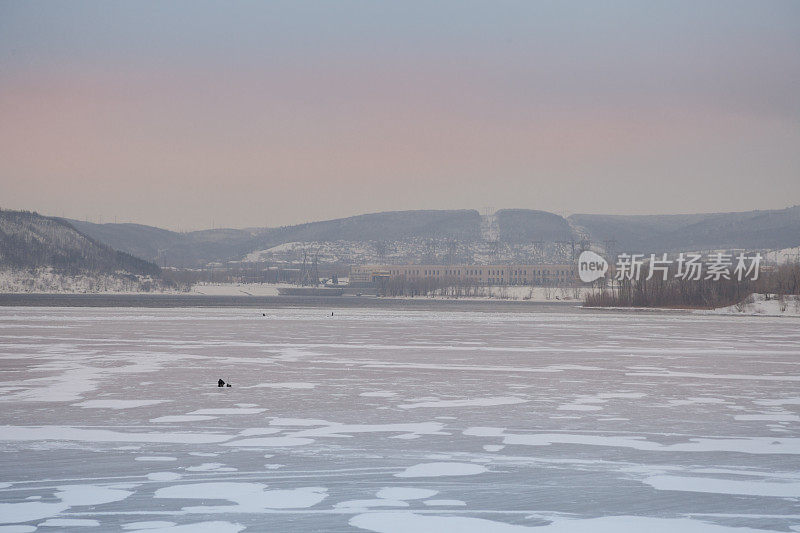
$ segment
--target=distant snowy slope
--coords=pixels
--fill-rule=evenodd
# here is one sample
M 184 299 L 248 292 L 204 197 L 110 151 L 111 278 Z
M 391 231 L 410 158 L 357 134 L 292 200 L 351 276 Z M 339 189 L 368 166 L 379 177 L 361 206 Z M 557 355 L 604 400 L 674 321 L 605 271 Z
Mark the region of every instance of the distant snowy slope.
M 294 242 L 319 242 L 348 241 L 355 242 L 400 241 L 423 238 L 474 240 L 480 237 L 480 215 L 474 210 L 431 210 L 384 212 L 276 228 L 220 229 L 178 233 L 147 226 L 128 224 L 96 224 L 78 221 L 69 221 L 82 231 L 116 249 L 135 254 L 152 261 L 164 261 L 173 266 L 201 266 L 214 261 L 239 260 L 252 252 Z
M 324 248 L 327 255 L 348 262 L 366 258 L 373 262 L 391 259 L 403 262 L 450 258 L 457 261 L 552 261 L 564 260 L 556 251 L 532 245 L 536 242 L 549 243 L 550 248 L 561 246 L 552 244 L 576 238 L 578 233 L 587 232 L 595 245 L 614 239 L 614 251 L 647 252 L 733 248 L 764 249 L 781 249 L 800 245 L 800 206 L 780 210 L 706 214 L 624 216 L 575 214 L 566 219 L 554 213 L 525 209 L 504 209 L 492 214 L 490 225 L 475 210 L 427 210 L 384 212 L 275 228 L 217 229 L 181 233 L 135 224 L 96 224 L 78 221 L 68 221 L 85 234 L 114 248 L 163 265 L 183 267 L 201 267 L 213 262 L 238 261 L 246 258 L 266 260 L 297 261 L 302 253 L 278 254 L 281 245 L 292 243 L 291 250 L 304 250 L 303 242 L 316 249 Z M 448 250 L 452 245 L 458 249 L 454 258 Z M 500 239 L 495 243 L 486 243 L 489 236 Z

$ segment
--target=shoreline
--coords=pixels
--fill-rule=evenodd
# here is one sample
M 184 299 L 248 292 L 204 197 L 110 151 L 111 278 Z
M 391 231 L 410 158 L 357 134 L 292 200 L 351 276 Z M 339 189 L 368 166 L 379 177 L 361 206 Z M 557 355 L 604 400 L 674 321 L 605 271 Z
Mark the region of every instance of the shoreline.
M 154 308 L 203 307 L 258 308 L 314 307 L 343 308 L 392 308 L 406 310 L 489 311 L 543 312 L 548 310 L 583 309 L 577 301 L 550 301 L 546 302 L 490 299 L 481 300 L 420 298 L 383 298 L 371 296 L 276 296 L 218 295 L 142 293 L 131 294 L 3 293 L 0 297 L 0 307 L 131 307 Z
M 799 318 L 795 313 L 751 312 L 733 312 L 726 308 L 715 309 L 640 307 L 623 307 L 585 306 L 578 300 L 521 300 L 488 298 L 394 297 L 359 296 L 274 296 L 252 295 L 206 295 L 194 293 L 0 293 L 0 307 L 21 307 L 154 308 L 238 308 L 271 309 L 289 308 L 368 309 L 387 309 L 432 311 L 495 312 L 515 312 L 524 313 L 569 311 L 591 313 L 620 313 L 719 316 Z

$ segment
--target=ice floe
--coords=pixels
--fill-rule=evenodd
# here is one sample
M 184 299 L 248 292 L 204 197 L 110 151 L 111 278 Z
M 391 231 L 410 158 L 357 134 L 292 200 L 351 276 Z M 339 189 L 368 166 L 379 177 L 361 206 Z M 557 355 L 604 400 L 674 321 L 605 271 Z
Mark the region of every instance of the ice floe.
M 131 432 L 121 432 L 103 429 L 90 429 L 62 426 L 43 426 L 39 427 L 21 426 L 0 426 L 0 441 L 70 441 L 93 442 L 134 442 L 198 444 L 223 442 L 229 440 L 231 436 L 208 432 L 202 433 Z
M 190 512 L 207 513 L 217 512 L 256 513 L 269 509 L 294 509 L 311 507 L 323 501 L 327 496 L 327 489 L 320 487 L 306 487 L 290 489 L 267 490 L 267 485 L 259 483 L 233 482 L 213 482 L 176 485 L 158 489 L 155 493 L 155 498 L 168 498 L 188 500 L 223 500 L 234 502 L 236 505 L 202 505 L 198 507 L 184 507 L 184 511 Z
M 447 462 L 435 462 L 418 464 L 407 468 L 402 472 L 395 474 L 396 477 L 405 478 L 419 478 L 449 476 L 464 476 L 480 474 L 489 471 L 486 467 L 481 465 L 469 463 Z
M 72 405 L 85 408 L 108 409 L 128 409 L 158 404 L 166 402 L 170 400 L 123 400 L 119 399 L 115 400 L 110 400 L 95 399 L 73 404 Z
M 127 490 L 123 490 L 101 486 L 91 485 L 67 485 L 65 486 L 60 486 L 55 494 L 56 497 L 69 506 L 97 505 L 120 501 L 129 497 L 134 492 Z
M 189 472 L 233 472 L 238 470 L 235 468 L 227 467 L 222 463 L 201 463 L 203 464 L 188 467 L 185 469 Z
M 800 498 L 800 481 L 790 482 L 726 479 L 717 478 L 659 475 L 646 478 L 642 481 L 658 490 L 663 490 L 725 494 L 735 494 L 770 497 Z
M 237 415 L 258 414 L 266 411 L 266 409 L 260 408 L 208 408 L 206 409 L 201 409 L 188 413 L 188 415 Z
M 49 518 L 69 509 L 69 505 L 63 502 L 51 503 L 37 502 L 7 503 L 0 503 L 0 524 L 10 524 L 26 522 L 42 519 Z
M 640 533 L 644 531 L 651 533 L 763 533 L 766 530 L 735 526 L 722 526 L 698 520 L 679 518 L 675 519 L 634 516 L 618 516 L 587 519 L 557 519 L 545 526 L 525 526 L 472 517 L 423 515 L 408 511 L 385 511 L 359 514 L 350 519 L 349 525 L 377 533 L 418 533 L 422 531 L 434 531 L 438 533 Z
M 492 397 L 488 398 L 453 400 L 440 400 L 403 404 L 398 405 L 399 408 L 404 409 L 431 408 L 471 407 L 487 407 L 505 405 L 511 405 L 525 403 L 529 400 L 517 397 Z
M 31 533 L 38 530 L 36 526 L 22 525 L 0 525 L 0 533 Z
M 466 506 L 466 502 L 461 500 L 443 499 L 431 499 L 427 500 L 422 501 L 426 506 L 437 507 L 461 507 Z
M 262 383 L 245 387 L 243 388 L 266 388 L 289 389 L 312 389 L 316 387 L 317 383 L 299 382 L 277 382 L 273 383 Z
M 98 520 L 90 519 L 70 519 L 66 518 L 60 519 L 52 519 L 52 518 L 36 525 L 39 527 L 59 527 L 63 528 L 78 527 L 96 527 L 100 526 L 100 522 Z
M 752 454 L 800 454 L 800 438 L 764 437 L 720 438 L 689 438 L 685 441 L 672 444 L 661 444 L 642 436 L 577 434 L 563 433 L 541 433 L 519 434 L 507 433 L 501 428 L 483 428 L 477 427 L 464 430 L 465 435 L 485 437 L 502 437 L 504 445 L 548 446 L 554 444 L 573 444 L 578 445 L 629 448 L 647 451 L 683 452 L 734 452 Z
M 379 498 L 399 500 L 413 500 L 430 498 L 439 492 L 435 490 L 409 487 L 387 487 L 378 491 L 376 495 Z
M 302 438 L 286 436 L 280 436 L 278 437 L 265 437 L 242 439 L 222 444 L 223 446 L 244 447 L 290 447 L 308 445 L 315 441 L 309 438 Z
M 122 525 L 121 528 L 124 530 L 148 530 L 153 529 L 170 527 L 176 525 L 176 522 L 166 521 L 139 521 L 137 522 L 130 522 Z
M 245 526 L 239 524 L 223 521 L 208 521 L 202 522 L 178 525 L 171 525 L 139 528 L 135 529 L 128 528 L 128 530 L 142 530 L 148 533 L 237 533 L 244 530 Z M 140 522 L 141 525 L 148 522 Z
M 150 422 L 157 423 L 173 423 L 188 422 L 203 421 L 214 420 L 218 418 L 217 416 L 203 415 L 168 415 L 150 419 Z
M 147 474 L 148 480 L 155 481 L 159 481 L 166 482 L 178 480 L 182 477 L 180 474 L 173 472 L 155 472 Z

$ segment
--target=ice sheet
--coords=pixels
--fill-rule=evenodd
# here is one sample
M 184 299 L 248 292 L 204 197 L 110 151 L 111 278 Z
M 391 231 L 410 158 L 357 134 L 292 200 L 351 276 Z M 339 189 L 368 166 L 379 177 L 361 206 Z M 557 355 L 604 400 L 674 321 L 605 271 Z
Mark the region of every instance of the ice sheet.
M 347 309 L 328 321 L 322 309 L 271 309 L 269 321 L 252 309 L 0 308 L 0 526 L 26 530 L 165 531 L 430 531 L 701 532 L 791 531 L 800 521 L 800 416 L 797 383 L 800 376 L 800 329 L 794 319 L 647 313 L 599 313 L 570 309 L 555 313 L 445 312 Z M 219 376 L 234 383 L 230 389 L 215 386 Z

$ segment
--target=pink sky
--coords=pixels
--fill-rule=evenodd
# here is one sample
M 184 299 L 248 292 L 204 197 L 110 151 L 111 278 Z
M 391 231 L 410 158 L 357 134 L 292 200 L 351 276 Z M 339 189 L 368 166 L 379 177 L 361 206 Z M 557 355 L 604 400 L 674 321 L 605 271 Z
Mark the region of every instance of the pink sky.
M 139 20 L 142 13 L 78 3 L 86 17 L 5 3 L 0 55 L 0 206 L 97 221 L 132 221 L 178 229 L 278 225 L 392 209 L 518 207 L 564 212 L 663 213 L 779 208 L 800 202 L 800 124 L 794 89 L 800 88 L 800 26 L 797 5 L 775 2 L 773 12 L 750 14 L 750 3 L 721 3 L 725 11 L 687 9 L 658 18 L 620 2 L 617 9 L 636 20 L 582 18 L 579 3 L 568 8 L 511 3 L 506 16 L 478 17 L 487 4 L 468 4 L 466 13 L 425 12 L 426 19 L 415 18 L 421 8 L 390 14 L 371 6 L 373 19 L 351 20 L 364 14 L 362 4 L 347 5 L 339 24 L 329 24 L 316 11 L 270 10 L 237 4 L 241 17 L 219 13 L 207 3 L 195 12 L 162 13 L 157 23 Z M 458 22 L 448 29 L 434 24 L 431 18 Z M 537 17 L 550 16 L 546 28 Z

